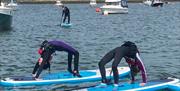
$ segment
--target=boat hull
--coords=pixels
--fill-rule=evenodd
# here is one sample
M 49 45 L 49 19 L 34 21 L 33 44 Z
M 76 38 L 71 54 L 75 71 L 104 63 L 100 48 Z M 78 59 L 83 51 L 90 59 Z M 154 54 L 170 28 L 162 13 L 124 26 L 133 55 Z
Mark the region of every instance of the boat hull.
M 162 8 L 163 4 L 164 3 L 155 3 L 150 6 L 155 7 L 157 7 L 161 6 Z
M 10 15 L 0 13 L 0 30 L 6 30 L 11 29 L 12 20 L 12 16 Z
M 0 6 L 0 30 L 7 30 L 11 29 L 12 19 L 12 13 L 13 9 L 5 7 L 6 6 Z

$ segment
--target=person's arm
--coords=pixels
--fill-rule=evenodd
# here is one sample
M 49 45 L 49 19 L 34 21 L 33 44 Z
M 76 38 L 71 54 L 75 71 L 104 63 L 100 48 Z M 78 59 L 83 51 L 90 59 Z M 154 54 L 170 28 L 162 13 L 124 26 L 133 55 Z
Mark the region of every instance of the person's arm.
M 39 76 L 41 73 L 43 69 L 43 67 L 46 62 L 44 61 L 43 60 L 39 68 L 35 77 L 35 79 L 39 78 Z
M 41 73 L 43 69 L 43 67 L 47 61 L 50 61 L 48 60 L 50 55 L 49 55 L 47 51 L 42 54 L 43 55 L 42 58 L 43 59 L 41 64 L 40 64 L 39 68 L 35 77 L 35 79 L 38 78 Z
M 64 14 L 65 16 L 66 11 L 67 13 L 68 8 L 66 7 L 64 7 L 62 13 L 62 18 Z
M 35 74 L 37 70 L 39 67 L 39 62 L 37 62 L 34 68 L 32 74 L 34 78 L 35 76 Z
M 135 64 L 130 58 L 126 57 L 125 58 L 125 59 L 128 64 L 129 68 L 131 68 L 131 65 L 134 64 Z M 129 83 L 134 83 L 135 79 L 134 75 L 133 74 L 132 69 L 130 69 L 131 71 L 130 70 L 131 82 Z
M 145 85 L 145 84 L 147 81 L 147 76 L 146 72 L 145 67 L 138 53 L 136 53 L 136 56 L 138 60 L 138 65 L 141 71 L 141 73 L 143 81 L 141 84 L 144 85 Z

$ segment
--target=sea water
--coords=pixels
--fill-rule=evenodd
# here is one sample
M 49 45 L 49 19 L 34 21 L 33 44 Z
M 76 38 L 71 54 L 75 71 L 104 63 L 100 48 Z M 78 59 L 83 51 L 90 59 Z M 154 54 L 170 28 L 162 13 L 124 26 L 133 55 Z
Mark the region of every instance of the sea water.
M 4 31 L 0 31 L 0 77 L 16 76 L 25 75 L 30 75 L 36 62 L 39 57 L 37 51 L 42 41 L 47 40 L 58 40 L 63 41 L 67 43 L 72 46 L 79 51 L 80 55 L 79 66 L 80 70 L 98 69 L 98 63 L 105 54 L 114 48 L 119 46 L 126 41 L 131 41 L 136 43 L 140 51 L 140 55 L 144 63 L 147 72 L 148 80 L 154 79 L 158 79 L 170 77 L 175 77 L 180 78 L 180 20 L 180 2 L 176 2 L 171 4 L 167 4 L 162 7 L 152 7 L 146 6 L 141 3 L 129 3 L 129 14 L 123 14 L 103 15 L 99 12 L 95 12 L 95 7 L 90 7 L 89 4 L 66 4 L 67 7 L 69 7 L 71 14 L 71 23 L 73 23 L 73 26 L 69 28 L 63 28 L 59 26 L 62 21 L 62 11 L 61 7 L 56 6 L 53 4 L 19 4 L 17 11 L 13 12 L 13 19 L 12 30 Z M 65 90 L 71 87 L 76 88 L 85 84 L 76 84 L 75 86 L 67 85 L 59 85 L 23 87 L 16 87 L 10 88 L 0 87 L 0 90 L 9 91 L 18 91 L 41 90 Z M 51 70 L 54 72 L 66 70 L 67 68 L 67 53 L 63 52 L 56 52 L 56 56 L 55 54 L 52 61 L 52 66 Z M 128 66 L 124 59 L 120 62 L 119 66 Z M 111 67 L 111 63 L 110 63 L 105 67 Z M 98 4 L 97 8 L 103 5 L 102 4 Z M 92 83 L 86 83 L 86 85 L 90 85 Z M 141 79 L 140 74 L 137 78 Z M 43 71 L 42 74 L 46 72 L 48 71 Z

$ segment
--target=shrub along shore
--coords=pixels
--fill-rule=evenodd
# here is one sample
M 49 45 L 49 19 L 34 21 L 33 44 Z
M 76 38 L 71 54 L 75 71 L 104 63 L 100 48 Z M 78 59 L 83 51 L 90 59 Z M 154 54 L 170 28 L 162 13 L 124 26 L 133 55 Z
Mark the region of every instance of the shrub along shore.
M 56 3 L 56 0 L 15 0 L 19 3 L 36 3 L 38 4 L 43 3 L 41 4 L 50 3 Z M 63 4 L 64 3 L 88 3 L 91 1 L 89 0 L 61 0 Z M 128 2 L 133 3 L 140 3 L 144 0 L 127 0 Z M 104 3 L 105 0 L 96 0 L 98 4 L 99 3 Z M 180 1 L 180 0 L 165 0 L 165 2 L 170 2 L 175 1 L 173 2 L 177 1 Z

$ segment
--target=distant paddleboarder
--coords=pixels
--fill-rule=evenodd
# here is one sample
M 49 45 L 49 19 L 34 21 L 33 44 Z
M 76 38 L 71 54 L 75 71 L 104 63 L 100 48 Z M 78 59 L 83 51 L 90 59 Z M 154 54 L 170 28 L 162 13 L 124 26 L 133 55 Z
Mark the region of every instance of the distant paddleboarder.
M 62 4 L 63 12 L 62 10 L 63 23 L 65 23 L 66 19 L 67 17 L 68 19 L 68 24 L 70 24 L 70 12 L 69 8 L 63 5 Z

